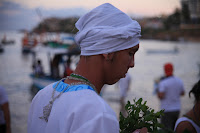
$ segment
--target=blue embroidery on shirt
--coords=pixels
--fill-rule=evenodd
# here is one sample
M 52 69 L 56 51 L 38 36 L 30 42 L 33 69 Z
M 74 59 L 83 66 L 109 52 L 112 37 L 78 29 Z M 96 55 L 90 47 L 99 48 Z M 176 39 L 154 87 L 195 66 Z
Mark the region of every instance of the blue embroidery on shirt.
M 68 92 L 82 90 L 87 89 L 95 91 L 91 86 L 83 84 L 79 84 L 81 85 L 75 85 L 71 86 L 68 88 L 66 88 L 68 89 L 63 92 Z M 56 91 L 61 92 L 69 85 L 67 84 L 62 81 L 61 81 L 56 88 Z M 53 88 L 55 88 L 55 87 L 59 81 L 58 81 L 53 84 Z

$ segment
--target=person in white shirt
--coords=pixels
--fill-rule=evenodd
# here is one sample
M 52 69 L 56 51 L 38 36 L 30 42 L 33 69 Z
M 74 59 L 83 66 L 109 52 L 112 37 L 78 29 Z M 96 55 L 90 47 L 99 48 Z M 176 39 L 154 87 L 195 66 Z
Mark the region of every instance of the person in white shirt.
M 128 73 L 127 73 L 125 78 L 121 78 L 118 83 L 120 91 L 120 110 L 123 115 L 126 116 L 127 114 L 125 110 L 125 100 L 127 96 L 128 90 L 130 89 L 131 79 L 131 75 Z
M 40 59 L 38 59 L 37 62 L 34 63 L 32 67 L 34 72 L 34 75 L 37 76 L 44 76 L 44 73 L 42 63 Z
M 164 65 L 165 77 L 165 78 L 159 82 L 158 89 L 158 94 L 157 92 L 158 97 L 160 100 L 161 109 L 164 109 L 164 116 L 161 117 L 161 123 L 164 124 L 165 128 L 173 130 L 176 120 L 178 119 L 181 107 L 181 104 L 180 97 L 184 95 L 184 86 L 182 80 L 177 77 L 176 78 L 173 74 L 173 67 L 172 63 L 167 63 Z
M 141 29 L 139 24 L 124 13 L 109 3 L 105 3 L 97 7 L 83 16 L 77 21 L 76 26 L 79 31 L 75 37 L 76 44 L 80 46 L 81 52 L 80 60 L 74 72 L 66 78 L 49 85 L 40 91 L 34 98 L 31 104 L 28 120 L 28 133 L 119 133 L 119 124 L 116 115 L 109 105 L 99 96 L 101 89 L 105 83 L 110 85 L 115 83 L 125 76 L 129 68 L 134 67 L 134 56 L 139 48 L 139 40 Z M 145 128 L 140 130 L 146 132 Z

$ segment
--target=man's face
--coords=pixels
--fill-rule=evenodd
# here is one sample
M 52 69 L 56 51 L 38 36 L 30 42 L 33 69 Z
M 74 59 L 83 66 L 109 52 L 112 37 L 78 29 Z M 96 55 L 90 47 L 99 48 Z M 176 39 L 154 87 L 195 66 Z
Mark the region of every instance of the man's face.
M 110 85 L 115 83 L 125 76 L 128 71 L 128 69 L 134 67 L 134 58 L 135 54 L 138 50 L 139 48 L 139 44 L 131 48 L 124 50 L 119 51 L 114 53 L 113 59 L 110 64 L 109 68 L 106 73 L 107 76 L 105 77 L 108 77 L 106 81 L 107 81 L 107 84 L 111 84 Z

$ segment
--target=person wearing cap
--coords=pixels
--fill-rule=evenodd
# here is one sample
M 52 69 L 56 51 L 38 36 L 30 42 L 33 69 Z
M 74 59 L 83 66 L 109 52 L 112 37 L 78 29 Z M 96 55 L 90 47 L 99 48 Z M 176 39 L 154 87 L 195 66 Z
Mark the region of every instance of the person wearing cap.
M 109 3 L 105 3 L 95 8 L 80 18 L 75 25 L 79 31 L 75 37 L 76 44 L 81 48 L 81 54 L 79 62 L 74 72 L 69 76 L 57 82 L 51 84 L 39 91 L 32 101 L 29 113 L 28 122 L 28 133 L 119 133 L 119 122 L 114 111 L 111 108 L 99 95 L 104 84 L 108 84 L 111 85 L 115 83 L 125 76 L 129 68 L 134 67 L 134 54 L 138 51 L 141 28 L 138 22 L 132 19 L 124 13 Z M 144 127 L 140 132 L 147 132 Z
M 173 130 L 175 125 L 175 123 L 178 118 L 180 113 L 181 105 L 180 97 L 184 95 L 184 87 L 183 83 L 181 79 L 173 75 L 173 67 L 172 63 L 165 63 L 164 66 L 165 78 L 159 82 L 157 95 L 160 100 L 160 103 L 161 109 L 164 109 L 164 116 L 161 117 L 161 123 L 164 124 L 165 128 Z

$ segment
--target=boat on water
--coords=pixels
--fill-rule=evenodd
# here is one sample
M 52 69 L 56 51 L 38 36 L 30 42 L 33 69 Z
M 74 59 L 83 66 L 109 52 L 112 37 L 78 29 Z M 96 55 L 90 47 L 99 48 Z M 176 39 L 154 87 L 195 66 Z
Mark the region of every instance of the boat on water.
M 32 52 L 32 50 L 36 45 L 37 47 L 38 42 L 35 36 L 36 35 L 34 35 L 30 33 L 25 33 L 24 37 L 22 39 L 22 53 L 28 53 Z
M 148 54 L 177 54 L 179 51 L 178 47 L 175 46 L 173 49 L 149 49 L 145 52 Z
M 8 39 L 7 38 L 5 34 L 1 41 L 2 46 L 3 45 L 7 45 L 14 44 L 16 42 L 14 40 Z
M 48 64 L 45 64 L 45 66 L 48 66 L 50 71 L 47 73 L 43 72 L 42 74 L 37 74 L 34 70 L 30 75 L 30 76 L 32 80 L 32 88 L 37 88 L 35 89 L 40 90 L 51 83 L 55 82 L 67 75 L 62 75 L 64 72 L 59 69 L 62 65 L 64 69 L 66 66 L 66 64 L 70 58 L 75 65 L 77 63 L 79 59 L 80 51 L 79 47 L 73 42 L 75 41 L 71 41 L 71 43 L 60 44 L 57 42 L 55 42 L 51 41 L 44 45 L 38 45 L 32 49 L 33 59 L 33 65 L 34 67 L 37 62 L 39 58 L 40 60 L 39 55 L 41 53 L 45 53 L 48 61 Z
M 13 40 L 2 40 L 1 43 L 5 45 L 15 44 L 14 43 L 16 42 Z

